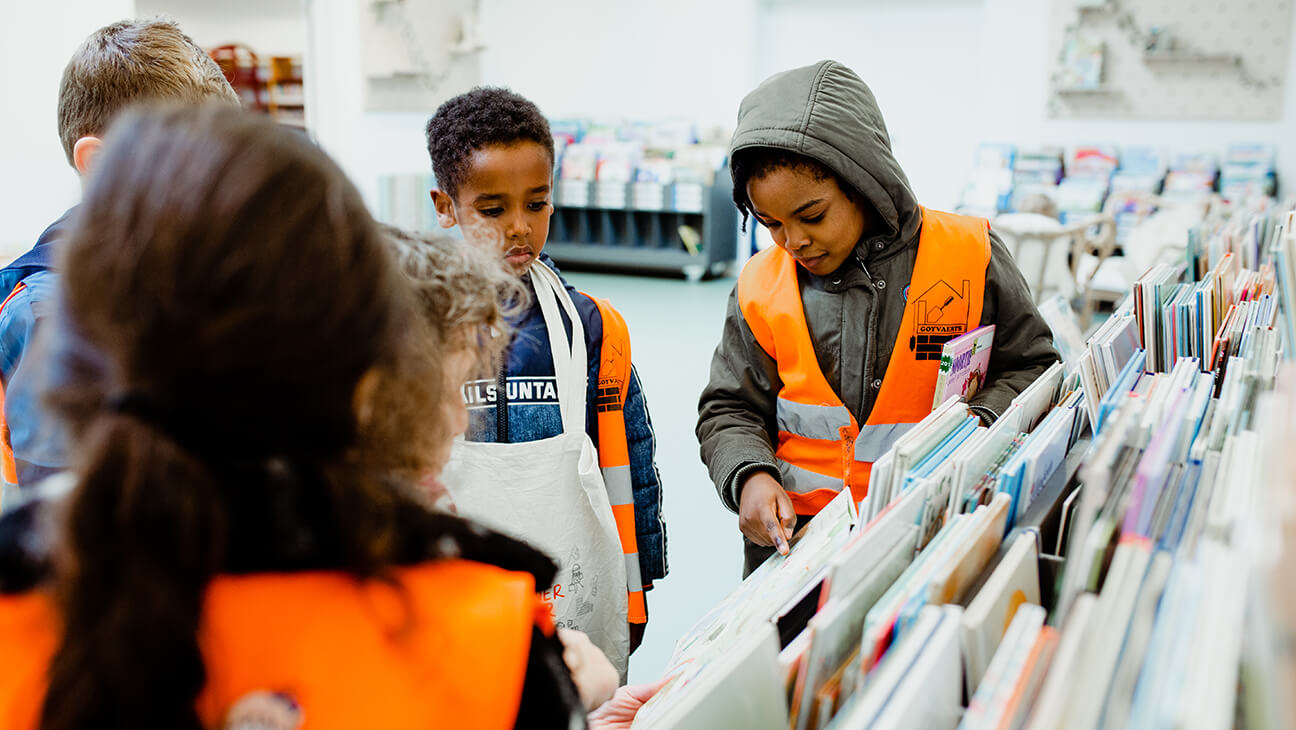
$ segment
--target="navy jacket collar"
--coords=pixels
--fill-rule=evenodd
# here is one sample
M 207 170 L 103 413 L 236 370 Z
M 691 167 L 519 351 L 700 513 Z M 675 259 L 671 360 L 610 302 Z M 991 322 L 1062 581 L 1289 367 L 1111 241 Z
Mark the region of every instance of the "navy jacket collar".
M 0 296 L 7 296 L 20 282 L 33 274 L 53 268 L 58 243 L 69 235 L 76 205 L 43 231 L 35 245 L 28 251 L 0 270 Z

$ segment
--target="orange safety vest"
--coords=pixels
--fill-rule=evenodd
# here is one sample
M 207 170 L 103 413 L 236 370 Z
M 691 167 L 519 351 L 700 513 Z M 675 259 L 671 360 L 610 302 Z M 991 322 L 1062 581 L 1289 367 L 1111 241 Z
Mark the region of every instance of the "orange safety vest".
M 862 428 L 823 376 L 807 327 L 794 259 L 781 248 L 770 248 L 754 256 L 745 266 L 736 285 L 740 309 L 757 342 L 776 363 L 782 384 L 777 403 L 778 444 L 775 451 L 783 482 L 797 514 L 814 515 L 848 484 L 856 501 L 866 496 L 871 467 L 905 432 L 931 412 L 943 343 L 979 325 L 990 249 L 987 220 L 924 209 L 916 261 L 908 289 L 902 322 L 875 404 Z
M 624 415 L 624 409 L 631 373 L 630 333 L 624 319 L 607 300 L 584 294 L 598 306 L 602 321 L 602 336 L 596 404 L 599 442 L 598 451 L 601 473 L 605 483 L 625 560 L 628 600 L 628 622 L 638 624 L 647 623 L 646 604 L 638 554 L 631 473 Z
M 416 729 L 435 727 L 502 729 L 515 727 L 534 626 L 553 631 L 531 575 L 464 560 L 446 560 L 396 571 L 400 588 L 380 581 L 358 582 L 344 574 L 324 572 L 217 577 L 209 587 L 199 639 L 207 669 L 207 684 L 197 700 L 198 716 L 206 727 L 220 727 L 229 708 L 247 693 L 260 690 L 287 692 L 303 709 L 305 730 Z M 0 644 L 4 667 L 0 671 L 0 726 L 8 730 L 36 730 L 47 686 L 47 669 L 61 637 L 56 608 L 45 593 L 0 597 Z

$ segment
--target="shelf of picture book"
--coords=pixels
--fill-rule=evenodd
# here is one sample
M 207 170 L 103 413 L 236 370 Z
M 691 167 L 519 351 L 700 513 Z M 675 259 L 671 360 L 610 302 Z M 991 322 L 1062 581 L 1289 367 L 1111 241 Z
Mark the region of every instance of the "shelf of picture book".
M 663 689 L 640 709 L 634 728 L 854 729 L 861 728 L 1211 728 L 1292 726 L 1293 700 L 1285 690 L 1296 678 L 1296 611 L 1289 545 L 1296 530 L 1296 362 L 1281 366 L 1285 326 L 1276 313 L 1293 295 L 1296 214 L 1265 218 L 1275 223 L 1251 260 L 1233 244 L 1225 245 L 1196 271 L 1154 283 L 1090 336 L 1058 338 L 1066 358 L 1043 373 L 987 428 L 955 393 L 903 435 L 873 466 L 866 495 L 844 490 L 798 533 L 787 556 L 774 555 L 678 640 Z M 1184 300 L 1185 334 L 1156 295 L 1176 291 L 1203 294 Z
M 727 175 L 715 175 L 715 184 L 686 183 L 664 184 L 645 182 L 619 183 L 558 180 L 546 252 L 562 266 L 638 272 L 681 273 L 693 279 L 720 275 L 735 261 L 737 253 L 737 220 Z

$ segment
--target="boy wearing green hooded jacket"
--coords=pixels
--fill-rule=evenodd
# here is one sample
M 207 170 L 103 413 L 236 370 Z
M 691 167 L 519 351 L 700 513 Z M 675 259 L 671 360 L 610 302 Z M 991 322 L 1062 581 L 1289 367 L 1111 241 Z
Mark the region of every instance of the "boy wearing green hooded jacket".
M 993 323 L 996 327 L 987 381 L 967 404 L 986 424 L 993 422 L 1015 396 L 1058 359 L 1052 337 L 1006 247 L 985 221 L 921 208 L 891 151 L 886 126 L 871 91 L 853 71 L 832 60 L 775 75 L 742 101 L 729 154 L 735 202 L 741 212 L 766 226 L 777 245 L 750 260 L 730 298 L 723 334 L 713 358 L 710 381 L 700 399 L 697 429 L 702 455 L 724 505 L 738 514 L 744 541 L 744 576 L 776 550 L 785 552 L 791 534 L 845 485 L 861 499 L 872 463 L 931 407 L 941 343 L 964 331 Z

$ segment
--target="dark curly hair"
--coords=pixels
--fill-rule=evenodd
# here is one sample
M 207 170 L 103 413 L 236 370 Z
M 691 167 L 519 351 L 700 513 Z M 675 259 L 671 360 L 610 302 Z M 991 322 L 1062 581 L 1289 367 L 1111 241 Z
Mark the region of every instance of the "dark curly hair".
M 554 144 L 548 122 L 534 103 L 508 89 L 495 87 L 477 87 L 443 103 L 426 125 L 427 146 L 437 183 L 441 190 L 455 198 L 467 172 L 467 160 L 473 152 L 490 145 L 510 145 L 524 141 L 536 142 L 547 151 L 552 166 L 555 156 Z
M 751 202 L 747 194 L 747 186 L 750 181 L 761 179 L 776 170 L 786 168 L 805 170 L 817 181 L 834 179 L 851 201 L 859 202 L 860 197 L 844 179 L 818 160 L 786 149 L 760 146 L 740 149 L 732 153 L 730 160 L 730 169 L 733 182 L 732 195 L 735 204 L 742 216 L 742 230 L 746 230 L 747 219 L 753 212 Z

